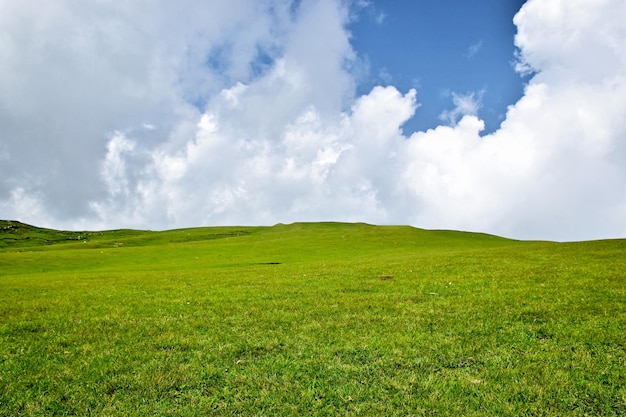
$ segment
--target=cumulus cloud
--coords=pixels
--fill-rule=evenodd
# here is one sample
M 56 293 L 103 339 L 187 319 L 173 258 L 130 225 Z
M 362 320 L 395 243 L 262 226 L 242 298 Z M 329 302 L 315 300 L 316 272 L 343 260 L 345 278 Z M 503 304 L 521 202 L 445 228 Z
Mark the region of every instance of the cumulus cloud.
M 626 58 L 625 3 L 616 0 L 588 1 L 529 0 L 516 16 L 519 71 L 533 73 L 522 99 L 510 106 L 500 129 L 483 136 L 484 123 L 476 116 L 481 94 L 452 95 L 453 109 L 441 115 L 445 125 L 406 137 L 400 128 L 418 109 L 418 91 L 399 92 L 394 86 L 376 87 L 366 95 L 355 97 L 354 63 L 358 60 L 346 28 L 352 12 L 346 3 L 328 0 L 302 2 L 233 0 L 210 4 L 190 1 L 176 7 L 156 1 L 140 12 L 132 5 L 49 2 L 37 9 L 27 2 L 3 2 L 0 18 L 0 122 L 4 128 L 0 151 L 0 215 L 40 224 L 74 228 L 136 227 L 159 228 L 221 224 L 268 224 L 293 221 L 332 220 L 411 224 L 419 227 L 476 230 L 522 238 L 581 239 L 626 236 Z
M 32 1 L 16 2 L 2 0 L 0 4 L 0 125 L 2 129 L 2 163 L 0 167 L 0 199 L 6 200 L 16 188 L 38 198 L 52 218 L 63 224 L 91 216 L 91 202 L 99 200 L 106 191 L 107 185 L 100 168 L 107 151 L 107 143 L 113 131 L 124 131 L 141 141 L 141 149 L 156 146 L 174 134 L 184 135 L 201 115 L 201 107 L 210 95 L 221 90 L 224 83 L 234 79 L 247 80 L 253 76 L 260 55 L 271 58 L 281 48 L 273 42 L 290 23 L 289 5 L 272 2 L 216 1 L 207 8 L 202 2 L 188 1 L 175 5 L 167 2 L 133 3 L 92 3 L 51 1 L 44 4 Z M 218 73 L 206 65 L 208 58 L 217 50 L 223 50 L 223 66 Z M 4 212 L 15 217 L 39 220 L 33 214 L 15 209 Z M 146 123 L 156 129 L 141 129 Z
M 626 26 L 613 16 L 617 10 L 626 11 L 625 6 L 614 2 L 543 2 L 530 0 L 514 18 L 519 31 L 515 41 L 520 49 L 521 66 L 537 73 L 529 82 L 523 98 L 510 108 L 500 129 L 492 134 L 478 139 L 481 123 L 471 116 L 464 117 L 455 129 L 441 128 L 415 135 L 408 143 L 414 154 L 410 178 L 417 182 L 414 191 L 417 196 L 432 188 L 433 195 L 426 195 L 427 208 L 420 213 L 425 222 L 461 228 L 479 228 L 517 236 L 565 239 L 625 235 L 624 204 L 626 200 L 626 172 L 624 168 L 625 126 L 622 114 L 626 107 L 624 78 L 626 67 L 620 50 L 626 45 Z M 451 208 L 459 201 L 464 202 L 461 210 Z M 428 155 L 428 170 L 421 162 Z

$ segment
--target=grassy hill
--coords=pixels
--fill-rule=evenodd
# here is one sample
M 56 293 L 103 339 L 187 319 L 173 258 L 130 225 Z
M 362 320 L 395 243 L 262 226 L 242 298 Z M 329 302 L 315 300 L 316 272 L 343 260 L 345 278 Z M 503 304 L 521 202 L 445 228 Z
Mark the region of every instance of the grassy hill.
M 483 234 L 422 230 L 410 227 L 333 223 L 300 223 L 267 227 L 208 227 L 155 232 L 130 230 L 67 232 L 42 229 L 16 222 L 0 221 L 0 415 L 439 415 L 496 416 L 545 415 L 626 415 L 626 240 L 567 243 L 516 241 Z

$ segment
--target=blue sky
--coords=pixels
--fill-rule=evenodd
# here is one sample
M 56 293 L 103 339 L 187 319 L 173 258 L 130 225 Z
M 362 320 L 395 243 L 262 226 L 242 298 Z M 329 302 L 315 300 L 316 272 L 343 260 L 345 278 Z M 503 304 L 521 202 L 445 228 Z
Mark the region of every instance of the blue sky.
M 522 239 L 577 240 L 626 236 L 626 10 L 624 0 L 433 1 L 293 0 L 204 0 L 132 2 L 92 2 L 47 0 L 34 7 L 28 1 L 0 0 L 0 217 L 47 227 L 79 230 L 121 228 L 162 229 L 210 225 L 267 225 L 300 221 L 340 221 L 411 225 L 424 228 L 478 231 Z
M 512 19 L 524 2 L 519 0 L 435 1 L 403 1 L 374 1 L 360 13 L 358 18 L 349 27 L 352 34 L 352 45 L 369 68 L 368 74 L 359 85 L 359 92 L 364 93 L 377 84 L 392 84 L 404 91 L 415 87 L 418 91 L 418 100 L 421 105 L 415 116 L 404 125 L 406 133 L 435 127 L 442 123 L 439 117 L 444 111 L 453 107 L 452 93 L 463 95 L 473 94 L 480 105 L 478 115 L 486 122 L 485 134 L 495 130 L 504 119 L 507 106 L 514 103 L 522 96 L 524 79 L 514 68 L 515 55 L 514 37 L 516 29 Z

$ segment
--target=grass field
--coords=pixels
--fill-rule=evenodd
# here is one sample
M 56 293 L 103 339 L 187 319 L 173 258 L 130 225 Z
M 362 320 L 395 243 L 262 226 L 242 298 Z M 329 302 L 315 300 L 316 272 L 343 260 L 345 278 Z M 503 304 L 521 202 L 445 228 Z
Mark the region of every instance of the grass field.
M 567 243 L 513 241 L 489 235 L 388 226 L 332 223 L 277 225 L 273 227 L 215 227 L 153 232 L 122 230 L 102 232 L 59 232 L 4 221 L 0 223 L 0 415 L 187 416 L 211 415 L 536 416 L 626 416 L 626 240 Z

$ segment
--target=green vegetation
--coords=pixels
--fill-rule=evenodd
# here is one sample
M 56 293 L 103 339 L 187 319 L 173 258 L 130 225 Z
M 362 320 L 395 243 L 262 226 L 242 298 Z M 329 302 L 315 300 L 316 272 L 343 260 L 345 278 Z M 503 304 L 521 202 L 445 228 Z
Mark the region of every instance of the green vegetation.
M 423 230 L 407 227 L 330 223 L 279 225 L 272 227 L 216 227 L 153 232 L 123 230 L 100 232 L 63 232 L 35 228 L 14 222 L 1 222 L 0 227 L 0 416 L 96 415 L 119 416 L 277 415 L 610 416 L 626 415 L 626 240 L 567 243 L 515 241 L 482 234 Z

